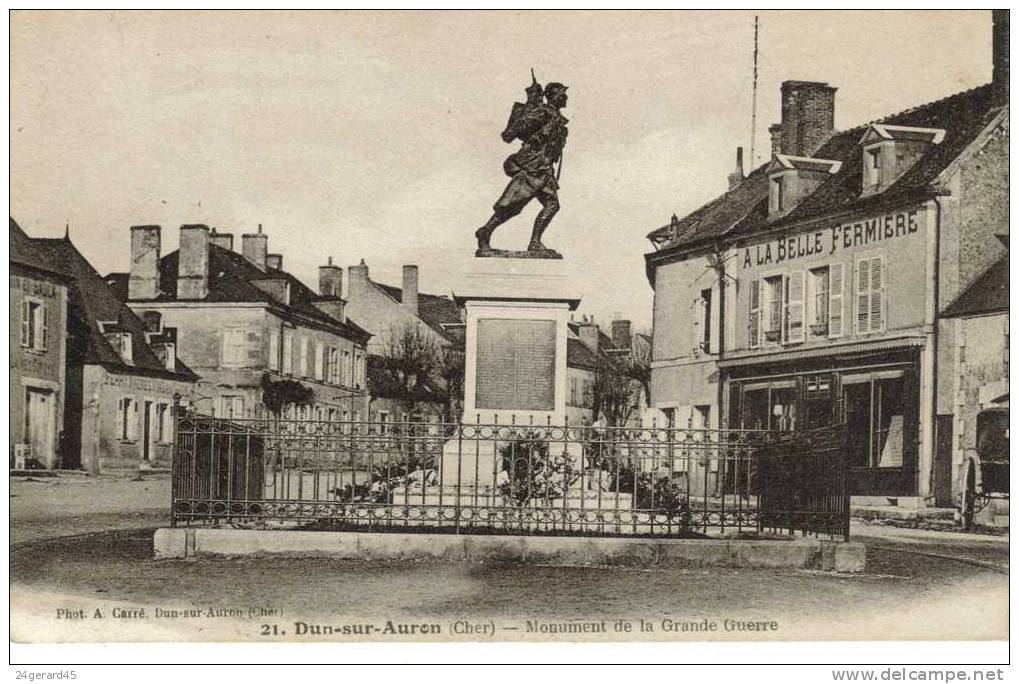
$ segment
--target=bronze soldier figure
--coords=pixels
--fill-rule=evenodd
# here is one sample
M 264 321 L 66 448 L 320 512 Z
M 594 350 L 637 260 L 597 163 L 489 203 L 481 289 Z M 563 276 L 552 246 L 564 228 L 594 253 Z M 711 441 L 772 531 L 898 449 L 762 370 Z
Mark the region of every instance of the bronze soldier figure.
M 528 104 L 515 103 L 507 128 L 501 133 L 505 142 L 519 140 L 523 143 L 520 150 L 506 158 L 503 171 L 512 178 L 494 207 L 494 213 L 484 226 L 476 230 L 479 254 L 492 252 L 490 238 L 498 226 L 520 213 L 533 197 L 543 206 L 535 220 L 527 251 L 547 253 L 550 257 L 559 255 L 544 245 L 541 238 L 550 221 L 559 210 L 558 191 L 559 186 L 554 164 L 560 161 L 568 132 L 566 119 L 560 111 L 567 103 L 566 86 L 560 83 L 549 83 L 544 89 L 545 102 L 541 101 L 541 86 L 535 81 L 527 90 Z

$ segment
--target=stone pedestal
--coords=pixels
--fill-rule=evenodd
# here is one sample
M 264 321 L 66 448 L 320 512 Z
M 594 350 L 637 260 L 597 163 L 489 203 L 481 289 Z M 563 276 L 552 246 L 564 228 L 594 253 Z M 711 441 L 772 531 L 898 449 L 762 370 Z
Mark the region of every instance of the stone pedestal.
M 474 258 L 463 286 L 453 292 L 457 303 L 465 309 L 465 384 L 462 424 L 477 427 L 477 439 L 450 440 L 443 449 L 441 483 L 493 487 L 497 485 L 498 471 L 494 426 L 564 425 L 566 413 L 566 372 L 569 313 L 579 305 L 580 296 L 568 283 L 562 259 Z

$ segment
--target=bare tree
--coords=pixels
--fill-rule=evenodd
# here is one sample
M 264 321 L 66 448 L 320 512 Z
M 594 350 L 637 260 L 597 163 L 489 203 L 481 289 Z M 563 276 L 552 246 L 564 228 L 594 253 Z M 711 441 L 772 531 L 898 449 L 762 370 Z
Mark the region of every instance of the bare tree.
M 650 393 L 651 371 L 651 346 L 646 344 L 634 344 L 626 358 L 623 371 L 626 376 L 638 383 L 643 392 L 646 405 L 650 406 L 651 400 Z
M 395 389 L 398 396 L 393 397 L 411 411 L 423 395 L 428 394 L 428 380 L 438 374 L 442 366 L 442 355 L 434 335 L 420 324 L 407 323 L 402 325 L 392 324 L 383 339 L 382 354 L 378 364 L 378 370 L 386 376 L 387 384 Z
M 626 425 L 636 407 L 635 394 L 641 390 L 640 383 L 629 376 L 623 359 L 615 362 L 603 356 L 595 373 L 594 396 L 594 411 L 596 416 L 604 416 L 609 426 L 618 427 Z

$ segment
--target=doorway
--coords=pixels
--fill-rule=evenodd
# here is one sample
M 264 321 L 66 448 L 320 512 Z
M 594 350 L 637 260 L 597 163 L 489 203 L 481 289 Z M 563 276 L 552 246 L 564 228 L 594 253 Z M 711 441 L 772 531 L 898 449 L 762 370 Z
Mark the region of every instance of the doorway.
M 45 468 L 53 468 L 54 428 L 54 396 L 53 391 L 35 388 L 26 388 L 25 425 L 24 436 L 25 442 L 31 446 L 32 456 L 37 463 Z

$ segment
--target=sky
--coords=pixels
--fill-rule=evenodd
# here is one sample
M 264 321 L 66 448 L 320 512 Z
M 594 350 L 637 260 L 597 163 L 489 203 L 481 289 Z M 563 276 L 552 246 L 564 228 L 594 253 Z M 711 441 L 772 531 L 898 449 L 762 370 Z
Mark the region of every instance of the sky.
M 15 12 L 11 15 L 10 213 L 31 236 L 60 237 L 69 223 L 71 239 L 101 273 L 129 270 L 129 225 L 160 224 L 164 254 L 176 248 L 179 225 L 200 222 L 239 236 L 263 223 L 271 251 L 284 254 L 284 267 L 314 287 L 318 267 L 330 256 L 344 268 L 365 259 L 373 279 L 399 286 L 402 264 L 419 264 L 422 293 L 450 294 L 473 262 L 474 230 L 486 221 L 508 179 L 502 174 L 502 160 L 516 149 L 499 139 L 513 101 L 522 101 L 532 66 L 540 81 L 568 84 L 570 132 L 564 155 L 559 212 L 545 234 L 545 243 L 561 252 L 582 300 L 580 311 L 603 323 L 621 315 L 647 331 L 654 297 L 646 279 L 643 255 L 653 249 L 645 236 L 676 213 L 682 216 L 724 191 L 737 146 L 751 147 L 753 13 L 749 12 L 252 12 Z M 825 12 L 760 12 L 756 163 L 769 155 L 768 126 L 780 119 L 779 83 L 792 79 L 825 81 L 837 87 L 835 128 L 848 128 L 991 80 L 991 11 Z M 494 234 L 493 246 L 522 250 L 539 207 L 535 202 Z

